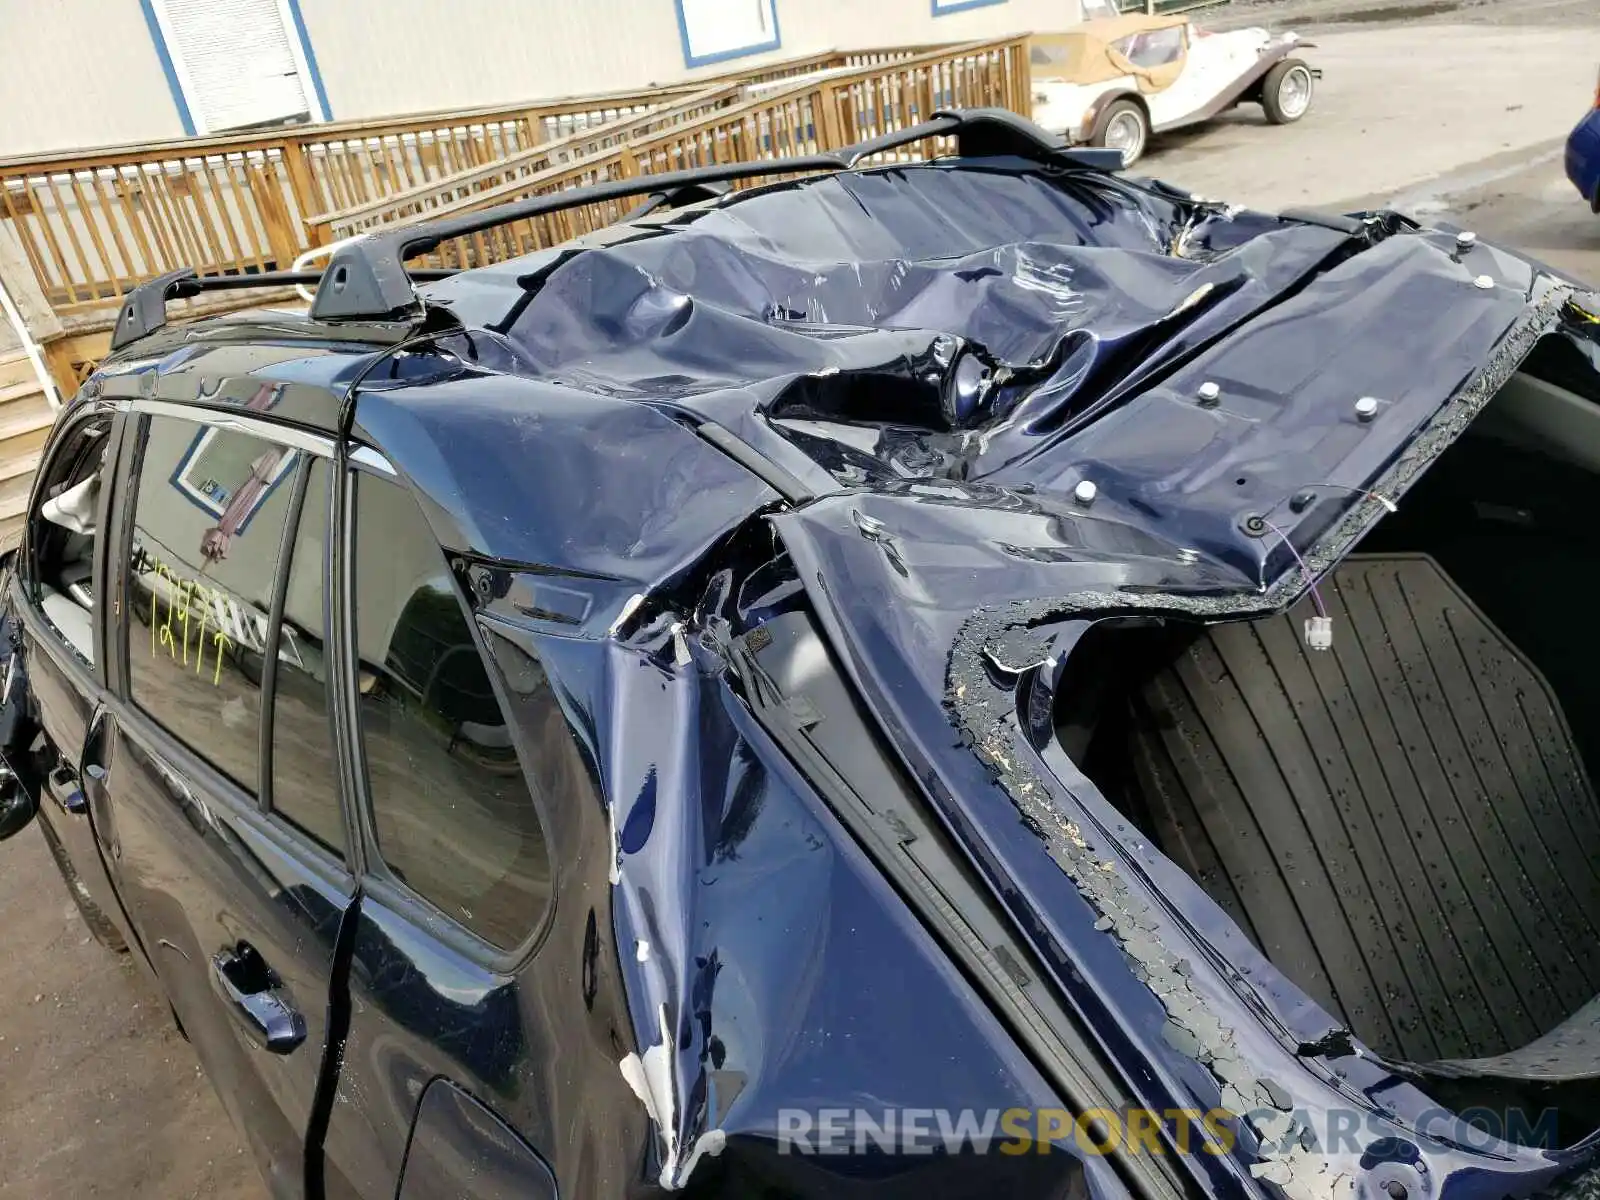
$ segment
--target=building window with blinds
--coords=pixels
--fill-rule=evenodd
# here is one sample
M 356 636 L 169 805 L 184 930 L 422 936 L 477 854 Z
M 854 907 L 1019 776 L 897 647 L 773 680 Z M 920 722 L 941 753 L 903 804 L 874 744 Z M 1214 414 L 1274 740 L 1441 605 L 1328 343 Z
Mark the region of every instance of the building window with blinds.
M 312 58 L 291 0 L 144 0 L 186 128 L 195 135 L 328 119 L 325 102 L 317 84 Z
M 685 62 L 690 68 L 780 48 L 781 42 L 774 0 L 675 0 Z

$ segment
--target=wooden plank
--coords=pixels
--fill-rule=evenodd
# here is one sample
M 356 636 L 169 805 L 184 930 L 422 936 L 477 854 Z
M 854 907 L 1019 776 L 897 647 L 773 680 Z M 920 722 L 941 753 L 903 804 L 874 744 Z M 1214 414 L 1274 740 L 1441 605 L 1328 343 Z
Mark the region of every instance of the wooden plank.
M 77 289 L 74 285 L 69 267 L 58 243 L 52 226 L 49 212 L 44 210 L 33 190 L 33 181 L 26 181 L 25 186 L 36 211 L 35 219 L 48 249 L 51 262 L 56 269 L 54 273 L 60 280 L 65 290 L 69 302 L 77 301 L 81 298 Z
M 17 308 L 25 326 L 36 342 L 60 335 L 62 327 L 58 317 L 49 304 L 34 268 L 13 228 L 0 223 L 0 279 Z

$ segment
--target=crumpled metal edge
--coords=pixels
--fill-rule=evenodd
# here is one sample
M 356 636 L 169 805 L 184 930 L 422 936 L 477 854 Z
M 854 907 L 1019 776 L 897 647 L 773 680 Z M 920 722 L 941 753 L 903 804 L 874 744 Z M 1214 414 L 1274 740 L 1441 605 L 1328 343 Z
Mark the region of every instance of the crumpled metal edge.
M 1288 1200 L 1347 1200 L 1355 1194 L 1356 1178 L 1294 1127 L 1288 1092 L 1242 1057 L 1230 1028 L 1189 978 L 1190 966 L 1160 942 L 1161 921 L 1144 898 L 1132 891 L 1112 861 L 1098 858 L 1078 827 L 1052 800 L 1049 787 L 1029 763 L 1013 756 L 1015 696 L 990 681 L 991 662 L 1038 662 L 1049 656 L 1054 633 L 1048 628 L 1064 620 L 1107 615 L 1170 615 L 1212 619 L 1246 619 L 1283 611 L 1307 588 L 1307 573 L 1296 566 L 1262 590 L 1215 595 L 1088 590 L 977 610 L 961 625 L 947 665 L 945 704 L 949 717 L 1046 845 L 1046 851 L 1100 915 L 1096 928 L 1113 936 L 1168 1015 L 1167 1041 L 1208 1068 L 1220 1087 L 1223 1107 L 1240 1116 L 1253 1113 L 1261 1149 L 1251 1175 L 1278 1185 Z M 1486 365 L 1435 413 L 1372 490 L 1394 499 L 1402 495 L 1498 393 L 1542 337 L 1557 328 L 1574 288 L 1550 283 L 1503 336 Z M 1311 576 L 1319 576 L 1345 556 L 1388 508 L 1374 495 L 1363 495 L 1302 557 Z M 1282 1115 L 1260 1119 L 1263 1107 Z

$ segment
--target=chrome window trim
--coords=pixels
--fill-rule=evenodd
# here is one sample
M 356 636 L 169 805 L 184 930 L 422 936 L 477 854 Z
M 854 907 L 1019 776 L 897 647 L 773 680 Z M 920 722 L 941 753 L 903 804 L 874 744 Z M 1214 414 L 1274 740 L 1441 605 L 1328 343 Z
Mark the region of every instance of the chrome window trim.
M 350 453 L 349 460 L 352 465 L 367 467 L 392 477 L 397 477 L 397 472 L 389 460 L 376 450 L 368 446 L 358 445 Z
M 160 400 L 139 398 L 131 401 L 130 408 L 133 412 L 179 419 L 195 424 L 238 432 L 331 460 L 335 453 L 335 440 L 291 425 L 273 422 L 234 412 L 222 411 Z

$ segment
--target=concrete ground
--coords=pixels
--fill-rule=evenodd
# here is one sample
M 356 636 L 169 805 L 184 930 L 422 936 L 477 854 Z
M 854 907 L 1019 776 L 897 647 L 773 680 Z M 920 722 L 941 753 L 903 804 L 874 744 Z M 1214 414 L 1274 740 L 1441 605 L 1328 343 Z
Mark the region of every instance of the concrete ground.
M 1600 7 L 1591 0 L 1502 0 L 1462 3 L 1442 0 L 1286 0 L 1213 10 L 1217 28 L 1261 22 L 1298 31 L 1316 44 L 1304 56 L 1324 72 L 1313 107 L 1302 121 L 1286 127 L 1267 126 L 1258 106 L 1244 106 L 1211 124 L 1159 137 L 1140 170 L 1209 196 L 1270 210 L 1301 206 L 1347 211 L 1382 206 L 1471 228 L 1482 236 L 1524 250 L 1583 281 L 1600 283 L 1600 222 L 1563 176 L 1564 137 L 1594 100 L 1600 64 Z
M 74 1200 L 78 1197 L 261 1200 L 267 1195 L 256 1169 L 162 1002 L 126 955 L 113 955 L 91 939 L 36 828 L 0 845 L 0 990 L 0 1200 Z
M 1325 73 L 1313 111 L 1298 125 L 1274 129 L 1248 108 L 1204 128 L 1165 138 L 1141 169 L 1203 193 L 1267 208 L 1310 205 L 1339 211 L 1384 205 L 1455 222 L 1542 258 L 1582 280 L 1600 283 L 1600 223 L 1561 176 L 1560 147 L 1566 132 L 1593 101 L 1600 56 L 1600 5 L 1583 0 L 1283 0 L 1275 4 L 1239 3 L 1204 17 L 1216 26 L 1267 21 L 1300 29 L 1319 43 L 1308 55 Z M 38 833 L 30 829 L 0 850 L 0 998 L 0 1200 L 38 1200 L 95 1195 L 141 1198 L 213 1197 L 253 1200 L 266 1195 L 251 1163 L 161 1003 L 124 957 L 110 955 L 88 939 Z

